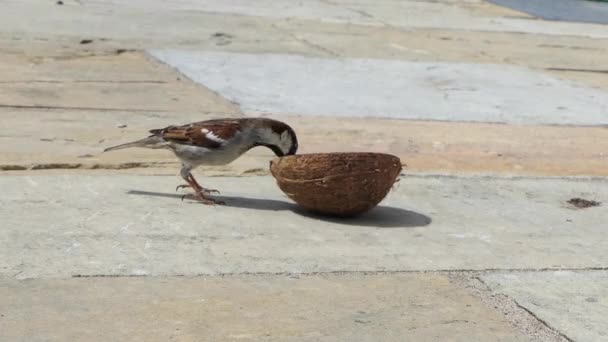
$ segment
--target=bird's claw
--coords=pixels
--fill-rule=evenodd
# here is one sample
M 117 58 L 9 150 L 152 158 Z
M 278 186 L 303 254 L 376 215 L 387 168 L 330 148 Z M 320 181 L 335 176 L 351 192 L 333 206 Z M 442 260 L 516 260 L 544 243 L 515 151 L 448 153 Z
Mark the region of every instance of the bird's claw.
M 202 189 L 200 191 L 206 194 L 210 194 L 215 193 L 215 194 L 219 194 L 221 193 L 217 190 L 213 189 L 200 188 Z M 176 191 L 177 191 L 182 188 L 191 188 L 192 186 L 188 184 L 181 184 L 183 185 L 179 185 L 176 187 Z
M 223 205 L 227 204 L 223 201 L 207 197 L 201 192 L 202 193 L 189 194 L 183 195 L 181 198 L 182 202 L 186 197 L 188 197 L 207 205 Z
M 177 191 L 182 188 L 187 188 L 192 187 L 188 184 L 181 184 L 183 185 L 178 185 L 175 190 L 176 191 Z

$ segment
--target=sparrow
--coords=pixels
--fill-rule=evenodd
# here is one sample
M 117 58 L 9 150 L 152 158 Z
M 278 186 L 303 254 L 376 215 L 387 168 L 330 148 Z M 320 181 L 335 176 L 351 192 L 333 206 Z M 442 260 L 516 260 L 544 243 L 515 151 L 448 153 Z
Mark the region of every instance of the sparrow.
M 195 179 L 190 171 L 201 165 L 225 165 L 235 160 L 253 147 L 262 146 L 266 147 L 273 151 L 276 156 L 294 155 L 299 147 L 295 132 L 290 126 L 283 122 L 267 118 L 231 118 L 202 121 L 179 126 L 172 125 L 161 129 L 153 129 L 148 132 L 152 134 L 143 139 L 107 148 L 103 151 L 105 152 L 134 147 L 154 149 L 167 149 L 172 151 L 182 163 L 180 174 L 187 184 L 177 186 L 176 191 L 181 188 L 190 188 L 194 190 L 193 198 L 205 204 L 226 204 L 208 196 L 212 193 L 220 193 L 216 190 L 203 188 Z

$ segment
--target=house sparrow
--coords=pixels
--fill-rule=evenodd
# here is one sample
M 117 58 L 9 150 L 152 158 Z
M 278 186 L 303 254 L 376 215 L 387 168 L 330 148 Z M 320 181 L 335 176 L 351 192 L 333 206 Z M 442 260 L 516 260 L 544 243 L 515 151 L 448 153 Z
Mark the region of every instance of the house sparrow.
M 266 118 L 239 118 L 237 119 L 217 119 L 198 122 L 180 126 L 171 126 L 161 129 L 154 129 L 150 131 L 151 135 L 144 139 L 107 148 L 104 152 L 133 147 L 138 147 L 156 149 L 169 149 L 179 158 L 182 163 L 181 175 L 188 184 L 180 185 L 175 189 L 190 187 L 195 191 L 192 197 L 206 204 L 225 204 L 208 196 L 211 193 L 220 193 L 216 190 L 203 188 L 197 182 L 191 173 L 193 169 L 201 165 L 224 165 L 233 161 L 252 148 L 258 146 L 264 146 L 270 149 L 278 156 L 292 155 L 296 153 L 298 146 L 296 135 L 293 129 L 283 122 Z

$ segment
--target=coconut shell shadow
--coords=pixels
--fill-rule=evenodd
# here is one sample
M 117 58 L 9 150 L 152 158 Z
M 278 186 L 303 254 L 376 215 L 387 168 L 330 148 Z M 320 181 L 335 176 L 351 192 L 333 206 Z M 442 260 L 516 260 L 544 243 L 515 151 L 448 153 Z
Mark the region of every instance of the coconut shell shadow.
M 414 211 L 388 206 L 384 206 L 380 205 L 362 214 L 352 217 L 337 217 L 308 211 L 297 206 L 293 211 L 300 215 L 319 220 L 348 225 L 373 227 L 382 228 L 405 228 L 422 227 L 430 225 L 433 220 L 428 216 Z

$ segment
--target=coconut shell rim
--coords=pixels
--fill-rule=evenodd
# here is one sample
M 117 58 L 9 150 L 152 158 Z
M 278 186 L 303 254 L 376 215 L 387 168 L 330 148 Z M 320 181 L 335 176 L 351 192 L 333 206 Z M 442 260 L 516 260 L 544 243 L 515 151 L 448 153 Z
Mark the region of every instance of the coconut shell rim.
M 342 156 L 346 155 L 357 156 L 381 156 L 387 160 L 391 159 L 398 161 L 399 173 L 403 170 L 403 165 L 400 158 L 397 156 L 392 154 L 379 152 L 323 152 L 321 153 L 309 153 L 292 155 L 280 157 L 276 157 L 270 161 L 269 166 L 271 175 L 275 178 L 279 177 L 285 180 L 296 181 L 295 179 L 288 178 L 278 175 L 281 163 L 286 160 L 293 160 L 315 156 L 320 157 L 324 157 L 329 160 L 334 156 Z M 337 175 L 332 175 L 321 178 L 308 180 L 300 180 L 304 182 L 315 181 L 319 181 L 328 177 L 334 177 L 345 176 L 345 174 L 341 174 Z M 369 173 L 378 171 L 379 172 L 387 172 L 391 170 L 391 168 L 385 168 L 381 169 L 377 169 L 373 171 L 365 171 Z
M 272 162 L 270 163 L 282 160 L 297 159 L 309 157 L 314 156 L 324 156 L 328 157 L 331 156 L 335 156 L 342 155 L 340 156 L 349 155 L 353 155 L 351 156 L 360 155 L 365 155 L 369 156 L 373 155 L 401 159 L 397 156 L 392 154 L 381 152 L 320 152 L 318 153 L 305 153 L 301 154 L 287 155 L 280 157 L 276 157 L 270 161 Z

